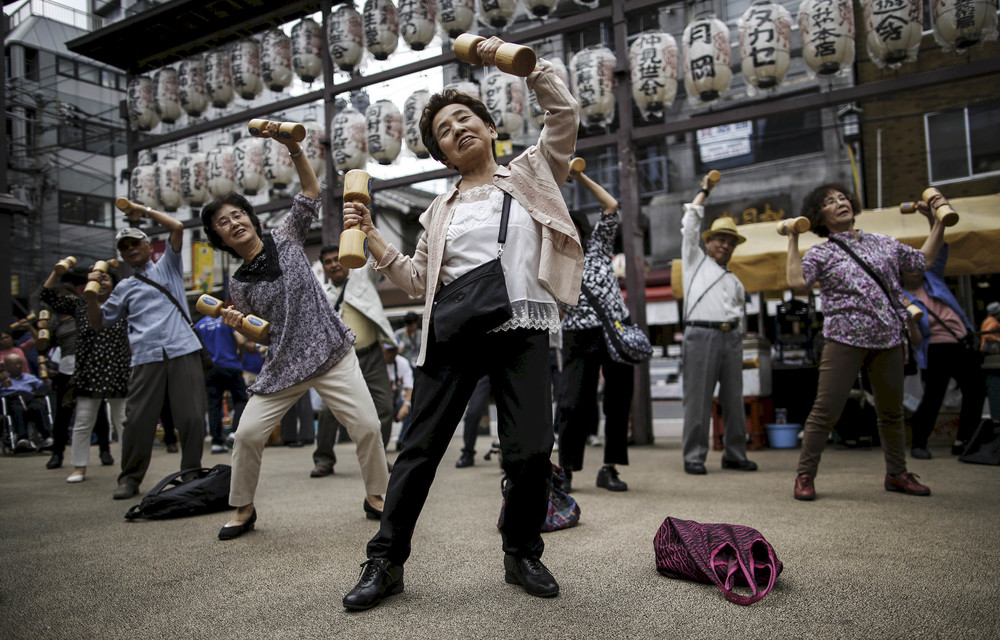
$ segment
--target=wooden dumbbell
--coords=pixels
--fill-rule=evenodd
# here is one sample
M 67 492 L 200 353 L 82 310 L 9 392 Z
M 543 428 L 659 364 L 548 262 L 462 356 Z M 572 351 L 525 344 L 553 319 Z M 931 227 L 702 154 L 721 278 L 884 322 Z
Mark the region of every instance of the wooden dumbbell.
M 810 229 L 811 225 L 809 219 L 803 216 L 789 219 L 783 219 L 777 223 L 777 233 L 783 236 L 787 236 L 792 228 L 796 233 L 801 234 Z
M 753 358 L 753 359 L 742 360 L 742 369 L 746 370 L 749 369 L 760 369 L 760 358 Z
M 339 253 L 339 262 L 349 269 L 361 268 L 367 264 L 367 235 L 359 229 L 355 227 L 344 230 L 340 236 Z M 362 170 L 350 170 L 345 175 L 343 196 L 344 202 L 357 202 L 367 206 L 370 202 L 369 187 L 370 175 Z
M 49 329 L 40 329 L 38 332 L 38 341 L 44 341 L 46 342 L 50 340 L 51 336 Z
M 43 355 L 39 354 L 37 357 L 37 363 L 39 374 L 39 379 L 47 379 L 49 376 L 47 368 L 47 358 Z
M 39 311 L 38 318 L 39 321 L 49 321 L 51 318 L 51 313 L 48 309 L 44 309 Z
M 586 166 L 586 161 L 581 157 L 576 157 L 571 160 L 570 165 L 570 171 L 573 173 L 581 173 L 585 170 Z
M 924 314 L 923 310 L 919 306 L 915 304 L 911 303 L 906 306 L 906 310 L 909 315 L 915 322 L 919 322 L 922 318 Z
M 716 170 L 710 170 L 706 176 L 707 178 L 707 189 L 710 191 L 717 185 L 721 178 L 721 173 Z
M 504 72 L 526 78 L 535 68 L 537 62 L 535 53 L 530 47 L 509 43 L 503 43 L 496 52 L 495 60 L 497 68 Z M 477 50 L 480 43 L 484 42 L 486 38 L 478 35 L 465 33 L 456 38 L 454 44 L 454 51 L 459 60 L 470 64 L 483 65 L 483 61 Z
M 255 342 L 259 342 L 267 338 L 269 331 L 269 322 L 253 315 L 245 315 L 238 331 Z M 206 294 L 202 294 L 196 302 L 196 308 L 200 313 L 217 319 L 221 314 L 223 307 L 222 301 Z
M 271 121 L 263 119 L 254 119 L 248 122 L 248 130 L 251 135 L 258 138 L 265 131 L 270 133 L 270 137 L 277 139 L 290 140 L 301 142 L 306 137 L 306 128 L 302 124 L 294 122 L 283 122 Z
M 931 187 L 923 191 L 922 198 L 930 205 L 931 200 L 941 196 L 943 203 L 933 210 L 935 215 L 946 227 L 951 227 L 958 223 L 959 219 L 959 215 L 943 197 L 938 189 Z M 899 205 L 900 212 L 903 214 L 911 214 L 918 212 L 918 207 L 916 202 L 904 202 Z
M 139 221 L 144 213 L 148 213 L 152 210 L 149 206 L 137 204 L 132 202 L 127 198 L 123 197 L 118 197 L 115 202 L 115 207 L 125 213 L 127 218 L 133 221 Z
M 107 274 L 110 269 L 116 269 L 120 263 L 115 258 L 107 261 L 100 260 L 95 263 L 91 270 Z M 88 281 L 84 291 L 85 297 L 96 299 L 99 294 L 100 284 L 98 281 Z
M 28 324 L 36 319 L 36 315 L 33 313 L 29 313 L 26 317 L 19 320 L 15 322 L 10 325 L 11 330 L 13 330 L 23 326 L 27 326 Z
M 54 269 L 55 273 L 60 275 L 64 274 L 75 266 L 77 261 L 75 257 L 69 256 L 56 263 Z

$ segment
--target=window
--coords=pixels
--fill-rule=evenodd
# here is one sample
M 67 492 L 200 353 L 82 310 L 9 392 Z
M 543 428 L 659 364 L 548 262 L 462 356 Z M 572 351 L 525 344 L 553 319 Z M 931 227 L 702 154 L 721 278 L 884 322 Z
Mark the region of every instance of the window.
M 38 81 L 39 77 L 39 59 L 38 50 L 30 47 L 24 47 L 24 76 L 29 80 Z
M 928 168 L 931 184 L 939 184 L 945 182 L 966 180 L 980 176 L 1000 173 L 1000 139 L 996 135 L 1000 122 L 1000 101 L 978 103 L 953 110 L 925 114 L 925 130 L 928 153 Z
M 64 223 L 106 228 L 113 228 L 112 208 L 110 198 L 69 192 L 59 192 L 59 214 L 60 222 Z
M 61 57 L 57 57 L 57 74 L 74 78 L 76 77 L 76 66 L 73 60 Z
M 106 156 L 117 156 L 126 154 L 125 133 L 123 129 L 91 123 L 81 118 L 76 119 L 66 119 L 59 128 L 58 135 L 58 143 L 64 147 Z
M 697 161 L 698 172 L 703 173 L 712 169 L 725 169 L 812 153 L 819 152 L 823 149 L 821 120 L 819 111 L 813 110 L 731 124 L 697 131 L 698 156 Z

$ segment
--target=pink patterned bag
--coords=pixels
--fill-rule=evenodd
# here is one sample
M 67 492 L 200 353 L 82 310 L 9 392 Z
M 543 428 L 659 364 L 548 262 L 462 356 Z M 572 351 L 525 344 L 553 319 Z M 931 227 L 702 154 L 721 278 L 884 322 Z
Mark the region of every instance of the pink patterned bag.
M 657 571 L 670 578 L 686 578 L 704 583 L 715 584 L 729 601 L 742 605 L 750 605 L 769 593 L 783 567 L 772 547 L 757 530 L 746 526 L 727 524 L 707 524 L 667 517 L 659 529 L 654 540 Z M 750 588 L 751 595 L 740 595 L 733 590 L 737 586 Z

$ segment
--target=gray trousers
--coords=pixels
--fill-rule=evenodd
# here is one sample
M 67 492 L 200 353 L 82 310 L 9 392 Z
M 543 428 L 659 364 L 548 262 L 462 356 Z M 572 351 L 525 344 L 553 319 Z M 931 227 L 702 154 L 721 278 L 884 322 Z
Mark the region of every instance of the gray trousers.
M 179 357 L 132 367 L 129 384 L 122 437 L 121 473 L 118 478 L 119 483 L 127 481 L 135 486 L 140 485 L 149 466 L 157 424 L 165 401 L 169 403 L 173 422 L 178 432 L 181 446 L 180 470 L 200 468 L 204 446 L 205 430 L 206 392 L 200 354 L 194 352 Z
M 682 447 L 684 463 L 704 463 L 709 449 L 714 387 L 719 382 L 719 397 L 724 423 L 724 460 L 739 461 L 746 459 L 746 427 L 743 398 L 742 372 L 743 352 L 742 334 L 738 331 L 722 331 L 717 329 L 687 326 L 685 330 L 683 346 L 683 399 L 684 417 Z

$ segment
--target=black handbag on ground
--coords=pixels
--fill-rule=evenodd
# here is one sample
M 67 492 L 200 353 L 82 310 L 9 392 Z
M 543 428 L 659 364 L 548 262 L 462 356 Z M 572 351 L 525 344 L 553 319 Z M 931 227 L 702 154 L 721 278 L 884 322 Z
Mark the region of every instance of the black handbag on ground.
M 497 242 L 499 246 L 496 258 L 467 272 L 441 288 L 435 295 L 431 316 L 431 322 L 436 342 L 448 342 L 459 338 L 483 334 L 501 325 L 512 317 L 512 313 L 501 261 L 506 236 L 511 198 L 510 194 L 504 193 L 501 221 Z
M 625 364 L 639 364 L 651 358 L 652 354 L 651 342 L 646 334 L 628 318 L 619 321 L 611 318 L 597 297 L 583 284 L 581 290 L 601 321 L 603 334 L 609 354 L 613 360 Z
M 144 496 L 140 503 L 131 507 L 125 515 L 126 520 L 134 520 L 138 518 L 151 519 L 165 519 L 198 515 L 232 509 L 229 500 L 232 469 L 230 465 L 220 464 L 212 468 L 189 469 L 172 473 L 162 480 Z M 186 481 L 181 478 L 185 476 L 195 476 Z
M 165 294 L 170 301 L 176 306 L 201 345 L 199 352 L 203 370 L 208 371 L 214 367 L 214 363 L 211 354 L 205 346 L 200 336 L 196 330 L 188 315 L 180 304 L 172 294 L 166 288 L 144 276 L 137 274 L 134 277 L 143 282 L 152 286 Z

